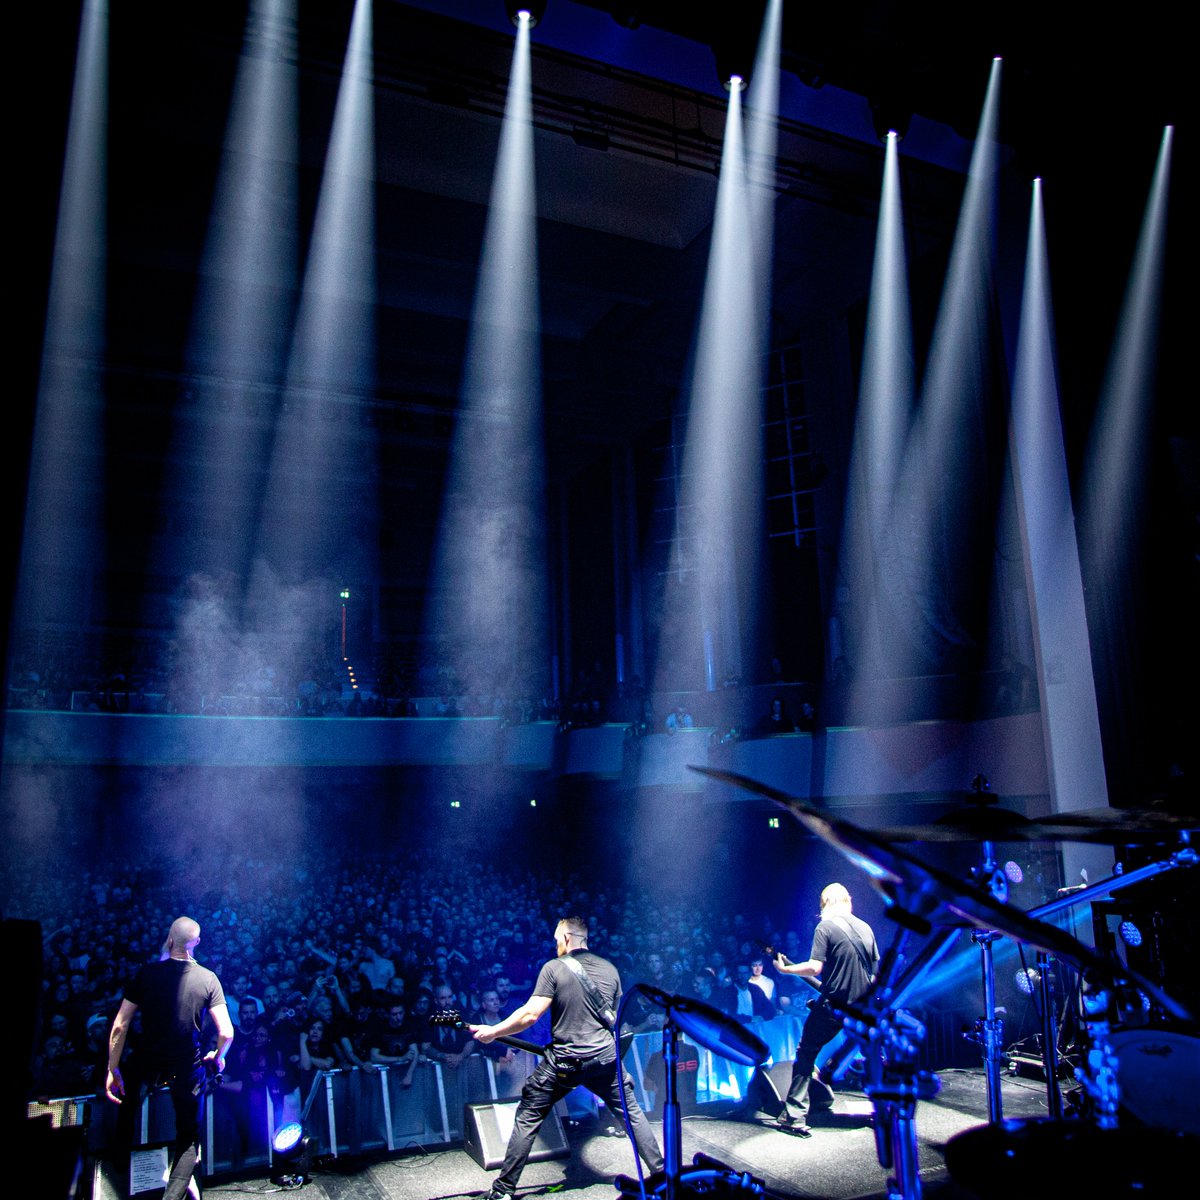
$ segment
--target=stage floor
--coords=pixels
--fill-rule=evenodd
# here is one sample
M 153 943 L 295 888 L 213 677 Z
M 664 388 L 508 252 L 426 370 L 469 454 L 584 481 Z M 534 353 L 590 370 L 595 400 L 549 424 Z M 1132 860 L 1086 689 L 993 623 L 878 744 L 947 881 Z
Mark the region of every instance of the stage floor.
M 691 1116 L 683 1120 L 683 1161 L 686 1166 L 699 1151 L 739 1173 L 748 1172 L 778 1196 L 803 1200 L 865 1200 L 886 1195 L 886 1175 L 877 1161 L 868 1100 L 856 1091 L 842 1091 L 831 1112 L 813 1114 L 811 1139 L 800 1139 L 776 1130 L 769 1121 L 732 1120 L 727 1116 Z M 322 1165 L 302 1191 L 307 1200 L 462 1200 L 486 1192 L 497 1171 L 484 1171 L 460 1148 L 414 1148 L 385 1160 L 336 1160 Z M 555 1195 L 572 1200 L 610 1200 L 617 1195 L 613 1177 L 636 1172 L 629 1141 L 604 1134 L 593 1124 L 567 1130 L 572 1154 L 566 1158 L 528 1165 L 522 1177 L 517 1199 Z M 971 1195 L 948 1179 L 941 1148 L 951 1136 L 986 1122 L 986 1090 L 982 1070 L 949 1070 L 938 1073 L 943 1087 L 935 1100 L 919 1104 L 917 1116 L 922 1184 L 929 1194 L 948 1200 Z M 1005 1076 L 1002 1087 L 1005 1117 L 1045 1116 L 1046 1102 L 1044 1084 Z M 208 1184 L 203 1195 L 211 1200 L 277 1192 L 266 1176 Z

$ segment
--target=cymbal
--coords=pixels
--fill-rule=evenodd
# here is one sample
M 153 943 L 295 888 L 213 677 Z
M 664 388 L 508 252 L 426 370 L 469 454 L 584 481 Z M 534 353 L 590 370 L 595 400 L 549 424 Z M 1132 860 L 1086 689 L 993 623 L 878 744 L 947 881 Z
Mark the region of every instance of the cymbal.
M 1004 842 L 1065 841 L 1113 845 L 1172 843 L 1200 829 L 1200 819 L 1149 810 L 1126 810 L 1107 808 L 1094 808 L 1030 819 L 1013 812 L 991 806 L 971 806 L 954 812 L 932 823 L 872 828 L 872 832 L 888 841 L 969 842 L 989 841 Z
M 1052 814 L 1038 820 L 1037 824 L 1047 829 L 1068 829 L 1096 835 L 1095 840 L 1134 841 L 1174 840 L 1183 834 L 1200 831 L 1200 815 L 1184 814 L 1155 809 L 1123 809 L 1108 807 L 1096 807 Z

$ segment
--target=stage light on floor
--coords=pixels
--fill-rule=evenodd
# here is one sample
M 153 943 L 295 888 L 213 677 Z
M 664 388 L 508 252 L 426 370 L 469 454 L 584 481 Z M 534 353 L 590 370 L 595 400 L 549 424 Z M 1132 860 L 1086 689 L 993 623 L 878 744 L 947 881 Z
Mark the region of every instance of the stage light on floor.
M 272 1138 L 273 1162 L 271 1176 L 272 1184 L 286 1190 L 302 1187 L 312 1179 L 312 1139 L 305 1133 L 301 1122 L 290 1122 L 279 1129 Z

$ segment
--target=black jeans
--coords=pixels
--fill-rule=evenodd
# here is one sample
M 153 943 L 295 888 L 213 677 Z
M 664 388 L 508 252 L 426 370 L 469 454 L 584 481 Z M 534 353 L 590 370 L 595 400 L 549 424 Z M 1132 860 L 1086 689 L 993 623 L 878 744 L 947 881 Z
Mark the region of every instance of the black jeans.
M 174 1111 L 176 1134 L 172 1149 L 171 1170 L 162 1200 L 180 1200 L 186 1194 L 199 1158 L 199 1150 L 208 1078 L 204 1067 L 199 1063 L 182 1068 L 157 1070 L 152 1067 L 144 1068 L 144 1073 L 134 1070 L 127 1082 L 127 1094 L 118 1117 L 117 1137 L 120 1144 L 131 1146 L 138 1112 L 147 1092 L 154 1086 L 164 1085 L 169 1088 Z
M 493 1184 L 494 1189 L 513 1194 L 526 1163 L 540 1126 L 555 1104 L 577 1086 L 584 1086 L 602 1100 L 618 1121 L 623 1121 L 621 1094 L 615 1058 L 580 1060 L 569 1070 L 556 1069 L 547 1058 L 541 1061 L 525 1082 L 501 1172 Z M 631 1125 L 639 1154 L 652 1173 L 664 1170 L 664 1160 L 648 1121 L 636 1101 L 632 1081 L 627 1072 L 621 1070 Z
M 804 1024 L 792 1071 L 792 1077 L 784 1108 L 784 1116 L 799 1124 L 806 1124 L 809 1106 L 809 1091 L 812 1072 L 821 1051 L 843 1028 L 843 1020 L 822 1006 L 810 1010 Z

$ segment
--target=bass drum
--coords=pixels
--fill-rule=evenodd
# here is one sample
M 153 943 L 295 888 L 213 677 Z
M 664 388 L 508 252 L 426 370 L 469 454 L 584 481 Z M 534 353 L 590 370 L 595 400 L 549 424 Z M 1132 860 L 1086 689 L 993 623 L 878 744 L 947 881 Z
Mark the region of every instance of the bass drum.
M 1109 1039 L 1118 1061 L 1118 1083 L 1121 1108 L 1144 1126 L 1200 1134 L 1200 1039 L 1167 1030 L 1140 1028 L 1113 1031 Z

